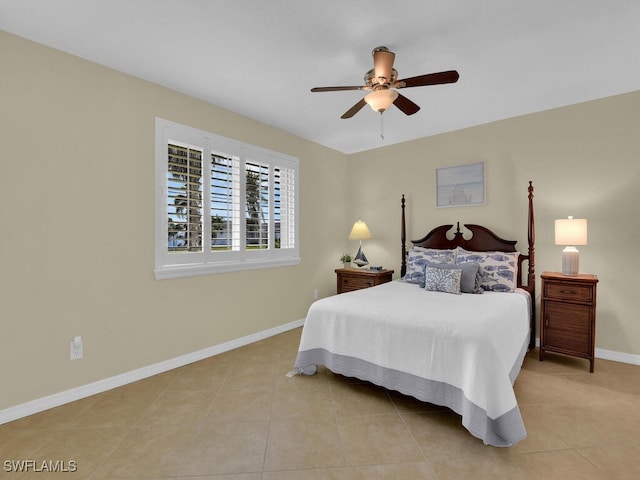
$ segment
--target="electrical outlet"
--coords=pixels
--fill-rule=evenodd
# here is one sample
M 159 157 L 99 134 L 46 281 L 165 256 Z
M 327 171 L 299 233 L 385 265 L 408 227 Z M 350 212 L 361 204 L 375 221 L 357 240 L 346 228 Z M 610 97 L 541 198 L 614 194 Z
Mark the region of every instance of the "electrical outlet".
M 313 292 L 313 296 L 314 300 L 318 300 L 319 296 L 319 294 L 318 289 L 314 289 Z
M 81 336 L 76 336 L 72 342 L 70 342 L 70 360 L 75 360 L 79 359 L 83 357 L 83 341 Z

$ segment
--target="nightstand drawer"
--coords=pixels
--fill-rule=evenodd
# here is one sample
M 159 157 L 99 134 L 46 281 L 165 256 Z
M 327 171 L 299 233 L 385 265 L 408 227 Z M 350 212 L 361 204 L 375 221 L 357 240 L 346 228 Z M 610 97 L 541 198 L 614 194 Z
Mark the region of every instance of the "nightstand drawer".
M 550 299 L 571 300 L 581 302 L 591 303 L 593 299 L 594 290 L 591 285 L 572 284 L 567 282 L 563 283 L 547 282 L 549 283 L 545 283 L 545 288 L 543 294 L 546 297 Z
M 390 282 L 392 279 L 393 270 L 383 270 L 377 271 L 361 270 L 350 268 L 340 269 L 335 270 L 337 277 L 337 292 L 338 294 L 372 287 L 383 283 Z
M 355 290 L 359 289 L 368 288 L 375 285 L 375 278 L 368 278 L 360 276 L 350 275 L 346 275 L 342 274 L 340 279 L 341 281 L 342 290 L 351 289 Z

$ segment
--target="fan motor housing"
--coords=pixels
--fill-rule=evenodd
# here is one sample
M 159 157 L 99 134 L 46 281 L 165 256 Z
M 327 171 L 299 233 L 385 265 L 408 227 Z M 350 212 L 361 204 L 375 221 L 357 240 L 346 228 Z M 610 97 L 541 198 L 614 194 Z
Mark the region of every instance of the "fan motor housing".
M 398 75 L 397 71 L 394 67 L 391 71 L 391 78 L 386 80 L 387 81 L 383 83 L 379 83 L 378 79 L 375 73 L 375 69 L 370 69 L 364 76 L 364 81 L 366 86 L 374 89 L 384 87 L 389 87 L 396 82 Z

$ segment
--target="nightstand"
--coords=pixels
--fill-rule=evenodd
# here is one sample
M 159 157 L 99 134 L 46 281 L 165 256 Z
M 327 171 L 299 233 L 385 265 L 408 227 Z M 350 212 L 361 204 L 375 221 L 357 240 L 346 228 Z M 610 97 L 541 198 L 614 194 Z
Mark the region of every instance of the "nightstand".
M 575 276 L 567 276 L 561 273 L 551 272 L 543 272 L 541 276 L 542 289 L 540 327 L 540 361 L 543 361 L 545 351 L 560 353 L 590 360 L 590 373 L 594 370 L 595 324 L 597 275 L 579 274 Z
M 389 270 L 373 271 L 366 269 L 344 268 L 334 270 L 337 275 L 337 294 L 367 288 L 389 282 L 391 281 L 394 270 Z

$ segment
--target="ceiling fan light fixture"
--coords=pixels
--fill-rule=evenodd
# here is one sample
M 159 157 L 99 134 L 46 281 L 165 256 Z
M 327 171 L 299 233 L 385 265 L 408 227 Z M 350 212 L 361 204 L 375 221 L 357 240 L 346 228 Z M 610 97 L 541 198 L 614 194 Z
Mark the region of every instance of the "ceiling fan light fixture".
M 311 92 L 327 92 L 353 90 L 363 90 L 372 92 L 361 99 L 341 116 L 342 120 L 351 118 L 368 103 L 375 112 L 382 113 L 393 104 L 406 115 L 412 115 L 421 110 L 419 106 L 403 95 L 399 94 L 396 90 L 403 88 L 416 87 L 454 83 L 458 81 L 459 75 L 457 71 L 453 70 L 420 75 L 399 80 L 397 71 L 393 66 L 395 54 L 386 47 L 380 46 L 373 50 L 374 67 L 366 72 L 364 76 L 364 85 L 352 86 L 312 87 Z
M 374 111 L 382 113 L 392 105 L 398 96 L 398 92 L 394 90 L 388 89 L 380 89 L 372 92 L 368 94 L 364 97 L 364 100 Z

